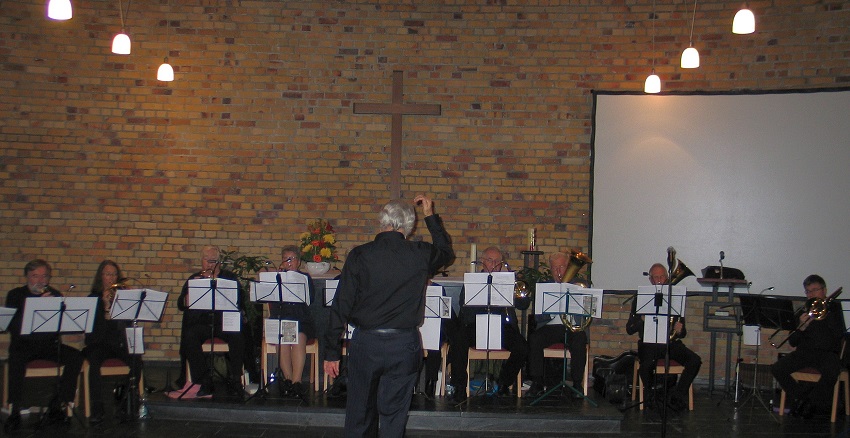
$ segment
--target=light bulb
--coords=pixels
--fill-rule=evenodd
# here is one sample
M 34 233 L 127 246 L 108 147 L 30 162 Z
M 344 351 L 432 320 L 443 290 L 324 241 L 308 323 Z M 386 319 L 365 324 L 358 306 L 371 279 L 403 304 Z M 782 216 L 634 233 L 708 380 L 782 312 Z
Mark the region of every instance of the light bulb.
M 754 14 L 749 9 L 745 8 L 737 12 L 733 20 L 732 32 L 736 34 L 752 34 L 755 30 L 755 23 Z
M 127 55 L 131 53 L 131 42 L 129 36 L 122 32 L 116 35 L 113 40 L 112 45 L 112 53 L 118 54 Z
M 697 50 L 691 46 L 684 50 L 682 54 L 681 60 L 681 64 L 680 64 L 682 68 L 698 68 L 700 64 L 699 54 Z
M 163 63 L 159 68 L 157 72 L 157 80 L 165 82 L 172 81 L 174 80 L 174 72 L 172 66 L 168 63 L 167 56 Z
M 48 18 L 56 20 L 68 20 L 72 18 L 72 6 L 70 0 L 49 0 L 48 5 L 48 9 L 47 14 Z
M 645 87 L 644 89 L 645 93 L 652 94 L 659 93 L 661 88 L 661 84 L 660 79 L 653 70 L 652 75 L 648 76 L 645 82 Z

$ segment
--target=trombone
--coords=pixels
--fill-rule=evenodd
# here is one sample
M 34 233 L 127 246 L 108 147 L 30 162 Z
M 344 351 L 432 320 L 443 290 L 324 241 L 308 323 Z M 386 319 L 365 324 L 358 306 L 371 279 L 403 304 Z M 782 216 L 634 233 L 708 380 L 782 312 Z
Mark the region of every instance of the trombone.
M 807 314 L 808 318 L 799 324 L 794 330 L 790 331 L 786 337 L 777 345 L 772 339 L 783 329 L 777 329 L 768 339 L 771 345 L 778 349 L 788 342 L 792 335 L 803 330 L 814 320 L 820 321 L 825 319 L 828 314 L 831 302 L 837 298 L 843 291 L 843 287 L 840 287 L 827 298 L 814 298 L 808 299 L 803 307 L 795 311 L 795 315 Z

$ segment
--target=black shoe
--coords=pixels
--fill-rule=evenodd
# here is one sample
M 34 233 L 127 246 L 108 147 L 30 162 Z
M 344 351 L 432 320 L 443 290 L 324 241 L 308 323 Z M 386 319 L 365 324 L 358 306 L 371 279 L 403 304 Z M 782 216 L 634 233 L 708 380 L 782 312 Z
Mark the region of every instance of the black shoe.
M 207 399 L 212 398 L 213 393 L 213 389 L 211 385 L 206 384 L 202 384 L 199 389 L 195 397 L 196 398 L 202 398 Z
M 279 395 L 282 397 L 292 397 L 293 383 L 289 378 L 284 380 L 278 380 L 278 385 Z
M 668 407 L 674 411 L 674 412 L 679 413 L 688 410 L 688 403 L 684 400 L 682 396 L 678 394 L 672 394 L 668 403 Z
M 541 396 L 545 393 L 545 388 L 543 384 L 537 382 L 533 382 L 529 390 L 525 393 L 525 397 L 530 398 L 537 398 Z
M 458 404 L 465 402 L 467 399 L 467 395 L 465 390 L 463 389 L 456 389 L 452 396 L 452 401 Z
M 569 390 L 569 396 L 573 399 L 580 400 L 578 399 L 583 399 L 585 395 L 583 391 L 583 387 L 578 385 L 574 385 L 572 390 Z
M 510 387 L 509 385 L 499 385 L 496 394 L 498 396 L 512 396 L 511 392 Z
M 292 383 L 290 392 L 292 397 L 299 398 L 303 398 L 306 394 L 306 390 L 302 382 L 299 381 L 297 382 Z
M 430 397 L 434 397 L 436 393 L 436 381 L 434 380 L 428 380 L 425 384 L 424 391 L 424 395 L 425 395 L 430 398 Z
M 4 426 L 4 430 L 7 434 L 11 432 L 15 431 L 19 429 L 21 424 L 21 417 L 20 410 L 16 408 L 13 408 L 6 420 Z

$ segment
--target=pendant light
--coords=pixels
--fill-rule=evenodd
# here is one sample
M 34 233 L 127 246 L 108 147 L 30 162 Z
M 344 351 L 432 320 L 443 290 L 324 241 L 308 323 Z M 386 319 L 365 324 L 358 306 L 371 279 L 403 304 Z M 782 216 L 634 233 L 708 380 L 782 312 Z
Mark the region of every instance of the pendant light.
M 131 52 L 131 41 L 125 30 L 125 13 L 122 0 L 119 0 L 119 11 L 121 22 L 121 32 L 114 37 L 112 44 L 112 52 L 116 54 L 129 55 Z M 129 12 L 129 7 L 132 0 L 128 0 L 127 12 Z
M 743 8 L 737 12 L 733 20 L 732 32 L 735 34 L 750 34 L 755 32 L 755 20 L 753 12 L 748 9 L 748 5 L 745 3 Z
M 169 57 L 165 56 L 163 62 L 159 67 L 157 71 L 157 81 L 169 82 L 174 80 L 174 72 L 172 66 L 168 62 L 168 58 Z M 169 45 L 169 38 L 170 34 L 168 28 L 170 23 L 166 20 L 165 24 L 166 28 L 166 47 L 170 46 Z
M 653 0 L 652 15 L 651 17 L 652 21 L 652 67 L 651 75 L 648 76 L 645 82 L 644 91 L 645 93 L 652 94 L 659 93 L 661 87 L 660 78 L 656 74 L 654 69 L 655 59 L 655 21 L 656 17 L 655 6 L 655 0 Z
M 680 64 L 682 68 L 698 68 L 700 64 L 699 53 L 696 48 L 693 47 L 693 33 L 695 17 L 695 13 L 697 6 L 697 0 L 695 0 L 689 39 L 689 47 L 683 51 Z
M 71 19 L 73 14 L 72 11 L 72 6 L 70 0 L 49 0 L 48 3 L 47 17 L 56 20 L 62 20 L 62 21 Z

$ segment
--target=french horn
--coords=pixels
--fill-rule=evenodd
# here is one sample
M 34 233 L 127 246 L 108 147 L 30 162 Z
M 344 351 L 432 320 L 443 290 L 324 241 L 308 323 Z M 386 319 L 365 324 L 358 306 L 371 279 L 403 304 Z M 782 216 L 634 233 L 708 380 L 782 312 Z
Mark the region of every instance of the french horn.
M 562 283 L 570 283 L 577 274 L 579 270 L 587 264 L 592 263 L 592 259 L 582 252 L 573 251 L 570 254 L 567 268 L 561 278 L 555 278 Z M 591 324 L 593 320 L 593 316 L 583 315 L 572 315 L 564 313 L 559 316 L 562 323 L 570 332 L 574 333 L 586 330 Z M 590 287 L 589 282 L 582 281 L 578 281 L 573 284 L 586 288 Z

